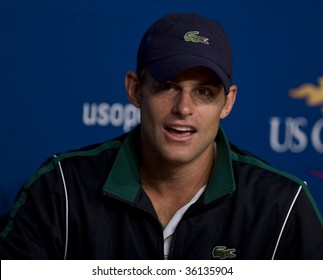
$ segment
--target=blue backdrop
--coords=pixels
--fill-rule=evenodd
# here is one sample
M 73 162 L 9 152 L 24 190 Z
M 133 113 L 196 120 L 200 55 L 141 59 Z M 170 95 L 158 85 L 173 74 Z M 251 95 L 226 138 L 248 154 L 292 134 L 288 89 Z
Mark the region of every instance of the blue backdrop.
M 124 76 L 127 70 L 135 70 L 135 57 L 140 38 L 147 27 L 158 18 L 169 12 L 193 12 L 202 14 L 221 23 L 231 40 L 234 57 L 234 83 L 238 85 L 238 98 L 232 114 L 222 124 L 232 142 L 239 146 L 255 153 L 273 165 L 298 176 L 307 181 L 323 213 L 323 106 L 323 0 L 273 0 L 269 1 L 247 0 L 236 1 L 198 0 L 64 0 L 0 0 L 0 132 L 1 159 L 0 164 L 0 215 L 9 209 L 18 190 L 45 159 L 55 153 L 106 140 L 127 131 L 137 124 L 139 119 L 138 111 L 128 103 L 124 88 Z

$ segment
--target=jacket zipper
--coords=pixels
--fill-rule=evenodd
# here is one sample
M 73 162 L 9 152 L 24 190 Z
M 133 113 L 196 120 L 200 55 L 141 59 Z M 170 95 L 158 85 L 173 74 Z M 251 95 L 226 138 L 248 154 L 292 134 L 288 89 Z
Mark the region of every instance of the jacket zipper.
M 103 192 L 104 195 L 113 199 L 115 199 L 130 206 L 142 211 L 149 216 L 156 222 L 157 222 L 161 231 L 161 241 L 162 240 L 161 244 L 162 250 L 161 249 L 161 254 L 159 257 L 160 250 L 158 250 L 158 258 L 164 259 L 164 243 L 163 232 L 163 228 L 160 222 L 152 213 L 141 207 L 137 205 L 121 199 L 105 192 Z M 160 236 L 160 233 L 158 233 L 159 234 Z

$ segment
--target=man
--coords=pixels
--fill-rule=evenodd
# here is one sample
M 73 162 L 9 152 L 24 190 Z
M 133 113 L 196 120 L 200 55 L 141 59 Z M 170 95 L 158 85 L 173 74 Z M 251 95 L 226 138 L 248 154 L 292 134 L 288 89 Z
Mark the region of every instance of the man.
M 67 259 L 323 259 L 323 237 L 322 218 L 305 183 L 297 178 L 274 168 L 229 144 L 223 131 L 220 127 L 220 120 L 228 116 L 235 102 L 237 87 L 231 84 L 232 67 L 230 46 L 225 34 L 218 24 L 201 16 L 192 14 L 171 14 L 160 19 L 148 29 L 142 39 L 138 52 L 136 73 L 128 71 L 125 82 L 129 100 L 141 110 L 141 125 L 128 134 L 102 144 L 54 156 L 46 162 L 24 187 L 11 213 L 9 222 L 1 234 L 0 253 L 2 258 Z

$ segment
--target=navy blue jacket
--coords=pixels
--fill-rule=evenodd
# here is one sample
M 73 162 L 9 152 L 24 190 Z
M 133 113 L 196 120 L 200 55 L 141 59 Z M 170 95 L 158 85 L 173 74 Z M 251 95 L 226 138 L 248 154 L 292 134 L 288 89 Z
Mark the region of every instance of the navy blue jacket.
M 138 127 L 132 132 L 105 143 L 58 155 L 48 160 L 26 184 L 17 199 L 7 224 L 0 235 L 0 259 L 163 259 L 163 228 L 158 219 L 150 200 L 141 187 L 139 174 L 140 156 L 140 135 Z M 305 183 L 297 178 L 274 168 L 260 160 L 231 146 L 220 128 L 216 141 L 218 149 L 217 158 L 205 192 L 187 211 L 177 227 L 169 259 L 323 259 L 323 235 L 322 218 Z

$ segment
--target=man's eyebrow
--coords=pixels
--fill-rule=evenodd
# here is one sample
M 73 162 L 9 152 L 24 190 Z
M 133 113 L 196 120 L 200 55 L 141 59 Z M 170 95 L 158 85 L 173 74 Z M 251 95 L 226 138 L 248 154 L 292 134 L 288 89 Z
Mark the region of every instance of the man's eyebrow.
M 196 86 L 213 86 L 217 87 L 221 85 L 222 85 L 222 81 L 218 78 L 213 78 L 215 79 L 205 80 L 198 80 L 196 84 Z M 176 78 L 166 81 L 167 82 L 180 83 L 180 80 L 178 80 Z
M 199 86 L 208 86 L 206 85 L 213 86 L 218 86 L 222 84 L 221 80 L 219 79 L 210 79 L 212 80 L 200 81 L 196 84 Z

